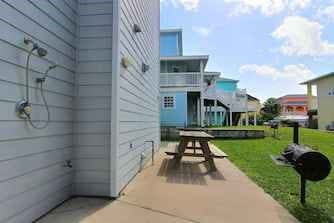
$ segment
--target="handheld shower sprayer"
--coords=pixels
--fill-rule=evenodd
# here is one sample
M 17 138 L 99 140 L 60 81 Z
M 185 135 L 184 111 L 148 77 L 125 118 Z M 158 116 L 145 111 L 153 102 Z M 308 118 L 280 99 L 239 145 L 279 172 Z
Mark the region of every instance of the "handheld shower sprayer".
M 44 73 L 43 77 L 39 78 L 36 78 L 36 82 L 39 83 L 43 83 L 45 82 L 49 72 L 54 69 L 58 67 L 60 65 L 56 64 L 54 64 L 48 67 L 48 68 Z
M 47 119 L 43 125 L 39 126 L 35 125 L 31 118 L 32 108 L 30 103 L 29 90 L 29 85 L 30 58 L 32 54 L 36 51 L 38 56 L 40 57 L 44 57 L 48 54 L 47 50 L 41 47 L 36 43 L 32 40 L 27 38 L 24 38 L 24 43 L 27 45 L 32 45 L 32 49 L 29 52 L 27 57 L 26 66 L 26 85 L 25 83 L 26 91 L 26 98 L 19 101 L 16 105 L 16 111 L 19 117 L 27 119 L 33 128 L 38 129 L 43 129 L 47 127 L 50 121 L 50 113 L 46 98 L 44 94 L 44 90 L 43 85 L 49 72 L 53 69 L 54 69 L 59 65 L 55 64 L 50 66 L 44 73 L 43 77 L 41 78 L 37 78 L 36 81 L 39 86 L 44 105 L 45 105 L 47 113 Z

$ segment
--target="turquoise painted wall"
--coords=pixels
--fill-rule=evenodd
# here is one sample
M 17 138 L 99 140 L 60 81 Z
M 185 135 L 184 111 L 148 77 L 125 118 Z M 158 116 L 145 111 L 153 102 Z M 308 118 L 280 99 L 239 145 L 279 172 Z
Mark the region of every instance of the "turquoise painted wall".
M 161 111 L 160 115 L 161 119 L 161 126 L 169 126 L 184 127 L 186 126 L 187 118 L 187 93 L 185 92 L 170 92 L 166 93 L 161 93 L 161 103 L 160 107 Z M 175 98 L 175 104 L 174 108 L 170 108 L 166 109 L 163 106 L 164 95 L 165 96 L 174 96 Z
M 222 90 L 229 92 L 236 91 L 237 87 L 237 82 L 235 81 L 217 81 L 216 86 L 217 89 Z

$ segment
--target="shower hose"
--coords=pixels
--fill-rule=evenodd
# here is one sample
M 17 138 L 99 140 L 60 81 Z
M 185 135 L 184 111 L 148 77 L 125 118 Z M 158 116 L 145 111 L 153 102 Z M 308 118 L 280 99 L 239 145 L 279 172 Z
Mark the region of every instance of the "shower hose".
M 45 81 L 41 81 L 39 83 L 38 81 L 40 93 L 43 101 L 43 103 L 46 109 L 47 115 L 47 120 L 45 121 L 40 120 L 40 122 L 44 122 L 44 124 L 40 125 L 36 124 L 35 121 L 32 120 L 31 115 L 24 110 L 23 111 L 23 112 L 26 116 L 28 121 L 34 129 L 45 129 L 48 125 L 50 121 L 50 112 L 48 104 L 45 96 L 44 87 L 44 82 Z M 31 50 L 28 55 L 27 57 L 26 66 L 26 98 L 27 103 L 28 105 L 30 100 L 29 91 L 29 78 L 30 62 L 30 58 L 33 52 L 33 50 Z M 50 69 L 48 69 L 44 74 L 44 80 L 45 80 Z

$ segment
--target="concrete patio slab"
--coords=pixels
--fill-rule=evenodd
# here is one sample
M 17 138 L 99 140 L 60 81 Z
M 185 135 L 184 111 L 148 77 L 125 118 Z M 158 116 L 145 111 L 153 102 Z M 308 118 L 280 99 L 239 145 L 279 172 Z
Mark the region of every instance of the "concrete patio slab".
M 38 222 L 43 223 L 71 223 L 82 222 L 86 223 L 105 222 L 136 222 L 140 223 L 155 222 L 182 222 L 219 223 L 223 222 L 234 223 L 250 222 L 259 223 L 290 223 L 298 222 L 294 217 L 247 177 L 228 160 L 216 160 L 217 172 L 209 173 L 205 164 L 199 159 L 190 158 L 184 159 L 181 165 L 176 170 L 172 159 L 166 156 L 161 152 L 153 167 L 148 165 L 125 190 L 120 198 L 115 201 L 97 199 L 79 198 L 71 200 L 52 212 Z M 170 149 L 174 144 L 169 144 Z

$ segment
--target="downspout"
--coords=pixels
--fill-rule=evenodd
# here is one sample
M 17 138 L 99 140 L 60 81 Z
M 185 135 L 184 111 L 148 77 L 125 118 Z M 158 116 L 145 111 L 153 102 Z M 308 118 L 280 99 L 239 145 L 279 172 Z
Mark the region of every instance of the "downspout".
M 120 45 L 120 20 L 121 0 L 113 0 L 113 9 L 112 7 L 113 14 L 113 18 L 112 26 L 113 24 L 112 37 L 112 78 L 111 111 L 111 122 L 110 126 L 112 131 L 111 130 L 110 153 L 110 197 L 118 197 L 119 195 L 118 172 L 118 163 L 119 139 L 119 117 L 120 109 L 119 111 L 120 83 L 121 62 Z

